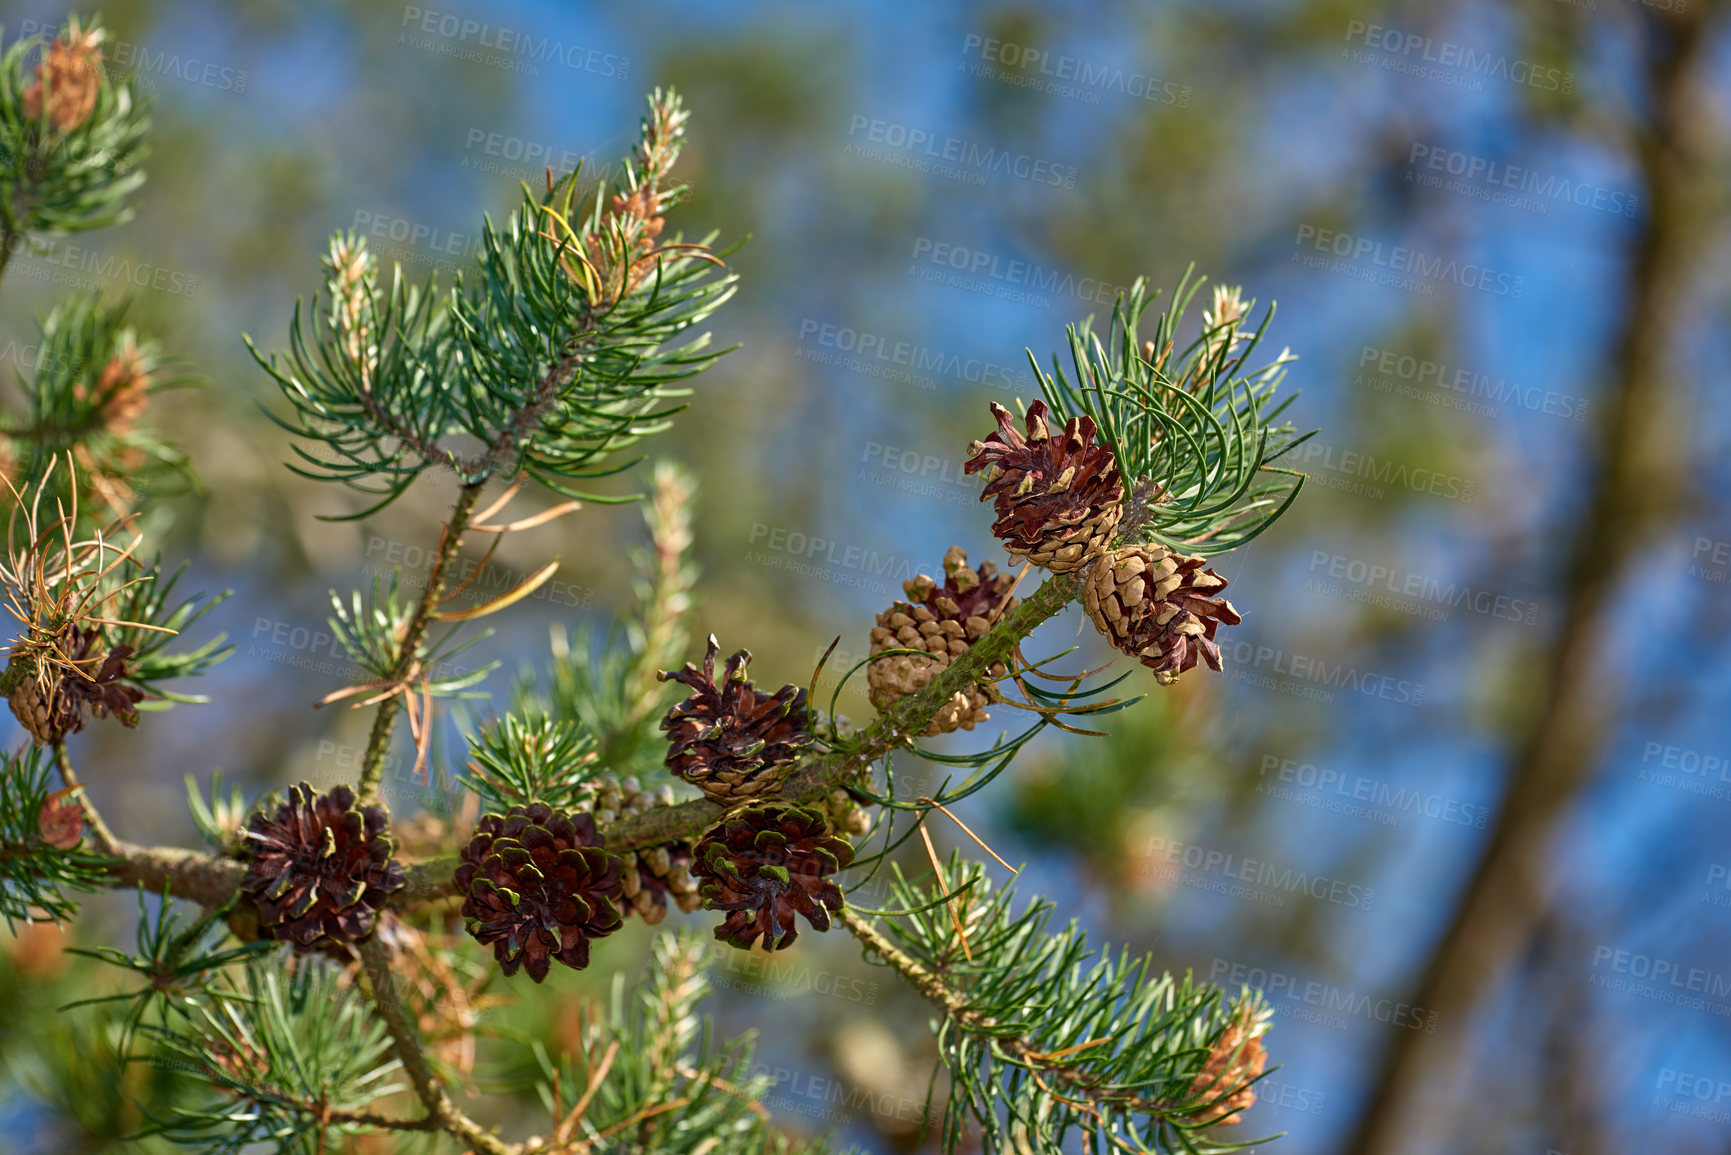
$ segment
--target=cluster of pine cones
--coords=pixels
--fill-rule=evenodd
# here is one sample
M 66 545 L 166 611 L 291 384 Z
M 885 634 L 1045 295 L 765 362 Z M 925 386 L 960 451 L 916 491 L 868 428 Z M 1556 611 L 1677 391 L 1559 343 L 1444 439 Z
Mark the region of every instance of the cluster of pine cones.
M 981 500 L 992 499 L 997 517 L 992 529 L 1008 551 L 1058 574 L 1085 571 L 1084 607 L 1098 629 L 1118 650 L 1135 657 L 1167 685 L 1201 661 L 1217 671 L 1223 667 L 1215 635 L 1220 624 L 1237 624 L 1241 618 L 1221 593 L 1228 581 L 1204 566 L 1204 560 L 1155 544 L 1131 543 L 1112 550 L 1109 544 L 1124 515 L 1124 485 L 1110 450 L 1096 441 L 1097 428 L 1089 416 L 1073 418 L 1059 432 L 1053 429 L 1045 401 L 1031 403 L 1021 432 L 1009 411 L 992 404 L 999 429 L 971 446 L 965 473 L 986 471 L 988 480 Z
M 468 933 L 492 948 L 503 971 L 544 980 L 554 960 L 577 969 L 588 965 L 591 941 L 615 932 L 631 914 L 658 924 L 671 902 L 687 913 L 701 906 L 727 914 L 715 936 L 739 948 L 780 949 L 795 941 L 799 917 L 821 932 L 844 901 L 830 877 L 853 860 L 847 833 L 864 833 L 865 817 L 845 791 L 834 791 L 818 809 L 780 798 L 785 779 L 815 736 L 806 691 L 790 684 L 766 694 L 748 679 L 749 652 L 740 649 L 717 667 L 720 645 L 711 635 L 702 664 L 660 675 L 690 690 L 661 720 L 669 741 L 666 768 L 727 811 L 701 838 L 618 854 L 606 851 L 601 825 L 673 800 L 640 790 L 636 779 L 601 779 L 571 814 L 539 802 L 484 816 L 463 852 L 454 879 Z M 1110 548 L 1125 512 L 1125 481 L 1089 417 L 1073 418 L 1059 431 L 1045 402 L 1035 401 L 1019 430 L 1009 412 L 993 404 L 998 430 L 972 445 L 966 471 L 988 473 L 983 499 L 995 502 L 993 532 L 1011 553 L 1058 574 L 1082 573 L 1085 610 L 1104 637 L 1169 683 L 1200 662 L 1222 669 L 1216 630 L 1241 619 L 1221 593 L 1227 583 L 1198 557 L 1140 541 Z M 318 796 L 304 783 L 271 815 L 254 815 L 244 841 L 250 868 L 243 888 L 255 899 L 261 932 L 307 950 L 368 935 L 383 904 L 405 884 L 382 807 L 360 807 L 346 787 Z M 944 557 L 943 580 L 921 575 L 903 584 L 906 597 L 880 615 L 871 636 L 870 697 L 880 711 L 921 690 L 1017 607 L 1012 579 L 987 562 L 973 568 L 958 546 Z M 982 720 L 1007 669 L 1001 661 L 939 708 L 927 733 L 969 729 Z
M 971 445 L 965 473 L 986 472 L 987 483 L 981 499 L 994 501 L 993 533 L 1010 553 L 1057 574 L 1084 572 L 1084 610 L 1110 643 L 1151 669 L 1160 683 L 1169 684 L 1201 661 L 1218 671 L 1223 663 L 1215 636 L 1220 624 L 1239 624 L 1240 616 L 1221 593 L 1228 583 L 1199 558 L 1155 544 L 1133 543 L 1109 548 L 1125 512 L 1125 485 L 1110 450 L 1097 442 L 1097 428 L 1090 417 L 1073 418 L 1059 431 L 1044 400 L 1030 404 L 1021 430 L 1004 407 L 991 405 L 999 429 Z M 998 574 L 990 561 L 972 569 L 962 548 L 953 546 L 944 558 L 942 582 L 922 573 L 903 585 L 907 597 L 879 615 L 871 636 L 870 697 L 880 711 L 923 688 L 985 635 L 999 617 L 1016 609 L 1011 577 Z M 986 709 L 995 696 L 994 682 L 1008 672 L 1003 662 L 989 666 L 986 679 L 954 695 L 934 716 L 927 735 L 971 728 L 987 718 Z
M 829 929 L 829 913 L 844 905 L 841 890 L 826 877 L 852 862 L 852 849 L 846 838 L 830 832 L 832 821 L 860 833 L 859 812 L 845 796 L 830 799 L 829 814 L 774 800 L 801 750 L 814 741 L 806 691 L 789 683 L 771 695 L 757 690 L 747 676 L 750 653 L 742 649 L 726 659 L 716 679 L 719 642 L 711 635 L 701 669 L 688 663 L 682 671 L 661 675 L 688 687 L 692 694 L 671 708 L 661 724 L 671 740 L 666 767 L 729 811 L 692 849 L 691 873 L 700 881 L 699 895 L 707 909 L 727 911 L 729 916 L 714 932 L 719 940 L 748 950 L 761 936 L 765 949 L 783 949 L 797 938 L 796 915 L 802 916 L 818 931 Z
M 819 810 L 772 800 L 792 762 L 813 739 L 805 691 L 789 685 L 771 695 L 756 690 L 745 674 L 750 654 L 738 651 L 715 674 L 719 644 L 711 636 L 703 666 L 663 675 L 693 691 L 661 721 L 670 738 L 667 767 L 729 811 L 703 838 L 615 854 L 607 851 L 599 824 L 673 802 L 670 790 L 643 792 L 635 779 L 602 778 L 582 797 L 575 813 L 538 802 L 483 816 L 463 851 L 453 879 L 467 933 L 492 950 L 503 972 L 545 980 L 554 961 L 579 969 L 589 965 L 591 941 L 612 934 L 634 913 L 652 925 L 664 919 L 670 902 L 688 913 L 701 905 L 727 914 L 715 935 L 747 950 L 761 937 L 767 950 L 785 947 L 797 938 L 796 916 L 825 931 L 844 898 L 829 877 L 853 860 L 850 842 L 831 829 L 861 830 L 863 815 L 844 791 L 833 791 Z M 301 783 L 273 811 L 252 816 L 241 843 L 249 869 L 241 886 L 254 902 L 260 934 L 311 952 L 358 940 L 373 932 L 382 907 L 406 882 L 382 806 L 361 806 L 346 786 L 321 795 Z

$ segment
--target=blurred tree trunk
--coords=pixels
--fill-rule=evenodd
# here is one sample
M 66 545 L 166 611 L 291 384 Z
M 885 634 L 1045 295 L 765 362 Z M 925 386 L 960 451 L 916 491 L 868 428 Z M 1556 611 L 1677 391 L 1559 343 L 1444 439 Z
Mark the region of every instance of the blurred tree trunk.
M 1397 1033 L 1348 1151 L 1355 1155 L 1386 1155 L 1446 1136 L 1445 1100 L 1466 1056 L 1477 1007 L 1507 980 L 1529 947 L 1548 900 L 1553 836 L 1594 767 L 1602 743 L 1613 735 L 1623 698 L 1620 635 L 1633 627 L 1617 598 L 1644 546 L 1675 512 L 1691 427 L 1671 378 L 1671 360 L 1690 310 L 1695 259 L 1709 250 L 1717 224 L 1708 180 L 1713 108 L 1705 93 L 1704 60 L 1721 26 L 1717 11 L 1698 3 L 1679 14 L 1640 9 L 1643 90 L 1631 95 L 1633 146 L 1645 183 L 1647 213 L 1633 240 L 1626 304 L 1605 402 L 1600 408 L 1592 490 L 1567 541 L 1566 610 L 1549 654 L 1539 704 L 1519 740 L 1508 792 L 1474 875 L 1464 891 L 1410 1001 L 1437 1014 L 1437 1033 Z

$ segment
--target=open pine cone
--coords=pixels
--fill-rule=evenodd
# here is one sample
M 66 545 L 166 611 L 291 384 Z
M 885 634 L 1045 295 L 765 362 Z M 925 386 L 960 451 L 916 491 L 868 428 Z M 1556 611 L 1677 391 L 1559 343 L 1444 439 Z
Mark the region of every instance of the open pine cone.
M 100 631 L 74 626 L 66 636 L 62 649 L 78 668 L 59 663 L 49 670 L 46 685 L 33 676 L 23 679 L 7 699 L 13 714 L 39 745 L 49 745 L 83 729 L 87 713 L 98 718 L 112 716 L 128 727 L 136 726 L 140 715 L 135 705 L 145 697 L 143 692 L 120 681 L 128 674 L 126 662 L 133 652 L 129 645 L 116 646 L 96 662 L 95 649 L 101 640 Z
M 757 691 L 745 675 L 750 653 L 742 649 L 727 659 L 719 685 L 714 676 L 719 643 L 711 634 L 701 672 L 689 662 L 680 673 L 662 672 L 658 677 L 687 685 L 694 693 L 671 708 L 660 725 L 670 736 L 671 745 L 665 764 L 678 777 L 698 787 L 713 801 L 725 806 L 775 791 L 783 768 L 812 740 L 805 690 L 788 684 L 772 695 Z
M 714 933 L 717 939 L 746 950 L 761 936 L 766 950 L 784 949 L 797 939 L 796 915 L 803 915 L 814 930 L 827 931 L 830 925 L 829 912 L 841 909 L 844 899 L 838 886 L 826 877 L 852 862 L 852 848 L 844 838 L 829 834 L 823 816 L 812 810 L 775 803 L 749 807 L 723 818 L 696 844 L 691 872 L 702 882 L 700 892 L 708 909 L 731 912 Z
M 925 654 L 896 654 L 872 661 L 867 669 L 870 700 L 880 711 L 926 685 L 988 632 L 996 618 L 1014 609 L 1019 601 L 1007 594 L 1014 581 L 1010 575 L 998 575 L 992 561 L 983 562 L 976 570 L 968 566 L 966 552 L 956 545 L 945 554 L 943 584 L 922 573 L 903 584 L 908 601 L 898 601 L 879 615 L 870 636 L 873 656 L 894 649 L 924 650 Z M 990 698 L 983 686 L 977 685 L 956 693 L 935 716 L 927 735 L 966 729 L 986 720 Z M 1002 676 L 1008 669 L 1001 661 L 989 667 L 991 676 Z
M 257 910 L 259 928 L 264 937 L 292 942 L 296 952 L 306 952 L 330 942 L 354 942 L 372 932 L 377 913 L 392 893 L 406 885 L 402 867 L 391 859 L 395 849 L 384 808 L 376 806 L 357 807 L 354 793 L 344 785 L 320 796 L 308 783 L 295 786 L 273 815 L 255 814 L 249 822 L 241 847 L 250 864 L 240 888 L 251 896 Z
M 1129 545 L 1100 558 L 1086 577 L 1083 592 L 1085 610 L 1098 628 L 1114 646 L 1153 670 L 1159 683 L 1169 684 L 1196 665 L 1199 656 L 1216 672 L 1223 668 L 1220 650 L 1214 638 L 1220 623 L 1235 625 L 1243 620 L 1227 599 L 1217 596 L 1229 582 L 1205 566 L 1205 558 L 1179 554 L 1159 545 Z
M 1024 557 L 1056 574 L 1080 570 L 1105 551 L 1122 517 L 1123 483 L 1111 452 L 1095 442 L 1097 428 L 1090 417 L 1071 418 L 1059 436 L 1049 426 L 1050 408 L 1038 399 L 1029 406 L 1025 421 L 1026 436 L 1016 430 L 1012 413 L 992 402 L 991 409 L 1000 429 L 973 444 L 963 472 L 992 471 L 980 500 L 993 499 L 997 517 L 991 529 L 1011 554 Z
M 484 815 L 463 853 L 453 881 L 464 900 L 461 909 L 469 934 L 485 945 L 491 945 L 505 975 L 514 975 L 521 966 L 536 983 L 545 980 L 554 959 L 577 970 L 589 965 L 590 941 L 618 930 L 623 918 L 614 904 L 621 894 L 620 861 L 601 849 L 602 838 L 589 814 L 565 815 L 542 803 L 513 807 L 506 816 Z

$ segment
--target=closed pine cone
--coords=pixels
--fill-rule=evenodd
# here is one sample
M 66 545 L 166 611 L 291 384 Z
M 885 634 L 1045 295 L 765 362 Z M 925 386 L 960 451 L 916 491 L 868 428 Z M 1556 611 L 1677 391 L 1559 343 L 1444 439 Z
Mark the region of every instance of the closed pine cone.
M 1218 595 L 1229 582 L 1205 566 L 1205 558 L 1176 553 L 1162 545 L 1125 545 L 1099 559 L 1087 575 L 1083 592 L 1085 610 L 1098 629 L 1114 646 L 1153 670 L 1159 683 L 1170 684 L 1197 664 L 1198 656 L 1216 672 L 1223 668 L 1220 650 L 1214 639 L 1219 624 L 1238 624 L 1242 619 L 1229 601 Z

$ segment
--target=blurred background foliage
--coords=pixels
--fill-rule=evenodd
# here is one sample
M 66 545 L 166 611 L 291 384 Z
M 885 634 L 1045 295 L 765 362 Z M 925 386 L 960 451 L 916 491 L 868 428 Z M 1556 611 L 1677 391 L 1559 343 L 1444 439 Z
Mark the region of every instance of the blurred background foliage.
M 1616 951 L 1725 975 L 1724 785 L 1681 754 L 1727 758 L 1727 414 L 1712 369 L 1726 351 L 1723 214 L 1729 42 L 1718 10 L 1624 0 L 1469 2 L 798 4 L 396 4 L 116 2 L 101 8 L 116 41 L 136 46 L 158 123 L 136 221 L 74 246 L 182 274 L 183 293 L 138 289 L 131 318 L 206 383 L 153 398 L 148 420 L 185 451 L 203 486 L 168 505 L 164 557 L 193 559 L 186 588 L 237 589 L 207 620 L 240 644 L 203 705 L 74 739 L 96 798 L 129 840 L 198 844 L 180 781 L 220 769 L 251 796 L 286 782 L 352 780 L 366 718 L 309 705 L 353 677 L 325 627 L 329 597 L 400 563 L 419 575 L 452 493 L 436 479 L 359 525 L 315 518 L 359 510 L 358 497 L 290 475 L 286 439 L 259 411 L 272 392 L 240 341 L 279 348 L 333 230 L 371 230 L 381 260 L 449 271 L 544 164 L 606 164 L 630 146 L 646 89 L 676 84 L 694 112 L 678 228 L 752 238 L 733 260 L 742 291 L 718 318 L 718 343 L 743 345 L 699 381 L 691 410 L 653 448 L 698 476 L 696 630 L 753 649 L 760 680 L 803 682 L 830 639 L 862 656 L 873 616 L 954 543 L 988 557 L 988 518 L 959 469 L 992 401 L 1036 394 L 1023 347 L 1046 359 L 1090 302 L 991 277 L 1017 260 L 1107 285 L 1172 284 L 1189 264 L 1280 308 L 1267 339 L 1294 348 L 1312 484 L 1282 525 L 1221 565 L 1240 611 L 1226 677 L 1199 673 L 1108 721 L 1114 740 L 1044 737 L 1006 780 L 960 813 L 1066 913 L 1200 977 L 1274 983 L 1273 1074 L 1243 1127 L 1293 1154 L 1346 1150 L 1392 1054 L 1435 1038 L 1409 1004 L 1481 859 L 1548 697 L 1586 563 L 1571 554 L 1605 470 L 1604 421 L 1638 306 L 1661 308 L 1669 388 L 1657 452 L 1675 462 L 1674 485 L 1652 484 L 1594 670 L 1615 685 L 1588 763 L 1545 835 L 1546 899 L 1498 980 L 1430 1025 L 1456 1041 L 1421 1083 L 1429 1114 L 1404 1116 L 1414 1151 L 1722 1151 L 1725 1118 L 1678 1089 L 1678 1074 L 1731 1081 L 1731 1041 L 1719 1012 L 1614 988 Z M 916 1120 L 933 1057 L 924 1005 L 835 936 L 811 936 L 771 966 L 731 953 L 711 967 L 723 1031 L 762 1030 L 759 1061 L 782 1082 L 768 1103 L 788 1125 L 891 1151 L 922 1147 Z M 50 927 L 29 927 L 0 952 L 0 1147 L 18 1152 L 121 1151 L 144 1102 L 180 1095 L 173 1076 L 136 1067 L 119 1086 L 105 1072 L 114 1034 L 94 1015 L 53 1010 L 112 984 Z M 604 626 L 631 602 L 629 552 L 645 535 L 634 509 L 602 506 L 504 541 L 496 561 L 519 575 L 560 554 L 559 584 L 502 616 L 474 660 L 504 659 L 489 688 L 505 703 L 512 669 L 546 663 L 550 627 Z M 649 933 L 636 921 L 598 952 L 595 972 L 493 986 L 511 1000 L 480 1015 L 482 1117 L 502 1118 L 528 1079 L 492 1038 L 575 1039 L 577 997 L 647 963 Z M 1654 136 L 1680 20 L 1702 29 L 1684 127 L 1707 143 L 1688 163 L 1710 191 L 1684 204 L 1692 278 L 1643 297 L 1639 270 L 1653 237 Z M 1073 169 L 1073 188 L 960 165 L 963 180 L 911 169 L 874 121 Z M 1518 277 L 1507 294 L 1419 276 L 1420 291 L 1370 281 L 1377 262 L 1316 251 L 1322 229 Z M 16 369 L 69 264 L 21 253 L 0 290 L 0 358 Z M 1369 25 L 1523 64 L 1567 85 L 1398 70 L 1423 56 L 1366 46 Z M 1427 187 L 1427 147 L 1603 192 L 1598 208 L 1530 190 L 1498 203 L 1485 182 Z M 578 65 L 528 61 L 437 30 L 445 16 L 563 42 Z M 1065 59 L 1155 80 L 1155 100 L 1097 83 L 1056 94 L 1017 82 Z M 1403 357 L 1518 387 L 1499 402 L 1400 377 Z M 1045 627 L 1038 640 L 1095 665 L 1107 656 L 1075 613 Z M 123 941 L 134 905 L 124 893 L 91 904 L 81 939 Z M 1248 861 L 1328 881 L 1319 891 L 1231 885 Z M 424 802 L 401 736 L 386 791 L 399 819 Z M 970 288 L 934 280 L 938 245 L 982 255 Z M 912 368 L 847 350 L 864 333 L 956 370 Z M 10 0 L 4 34 L 62 20 L 57 5 Z M 989 40 L 1047 53 L 1022 68 L 982 60 Z M 460 747 L 449 720 L 435 754 L 447 774 Z M 1452 607 L 1436 588 L 1490 592 Z M 871 716 L 851 688 L 843 712 Z

